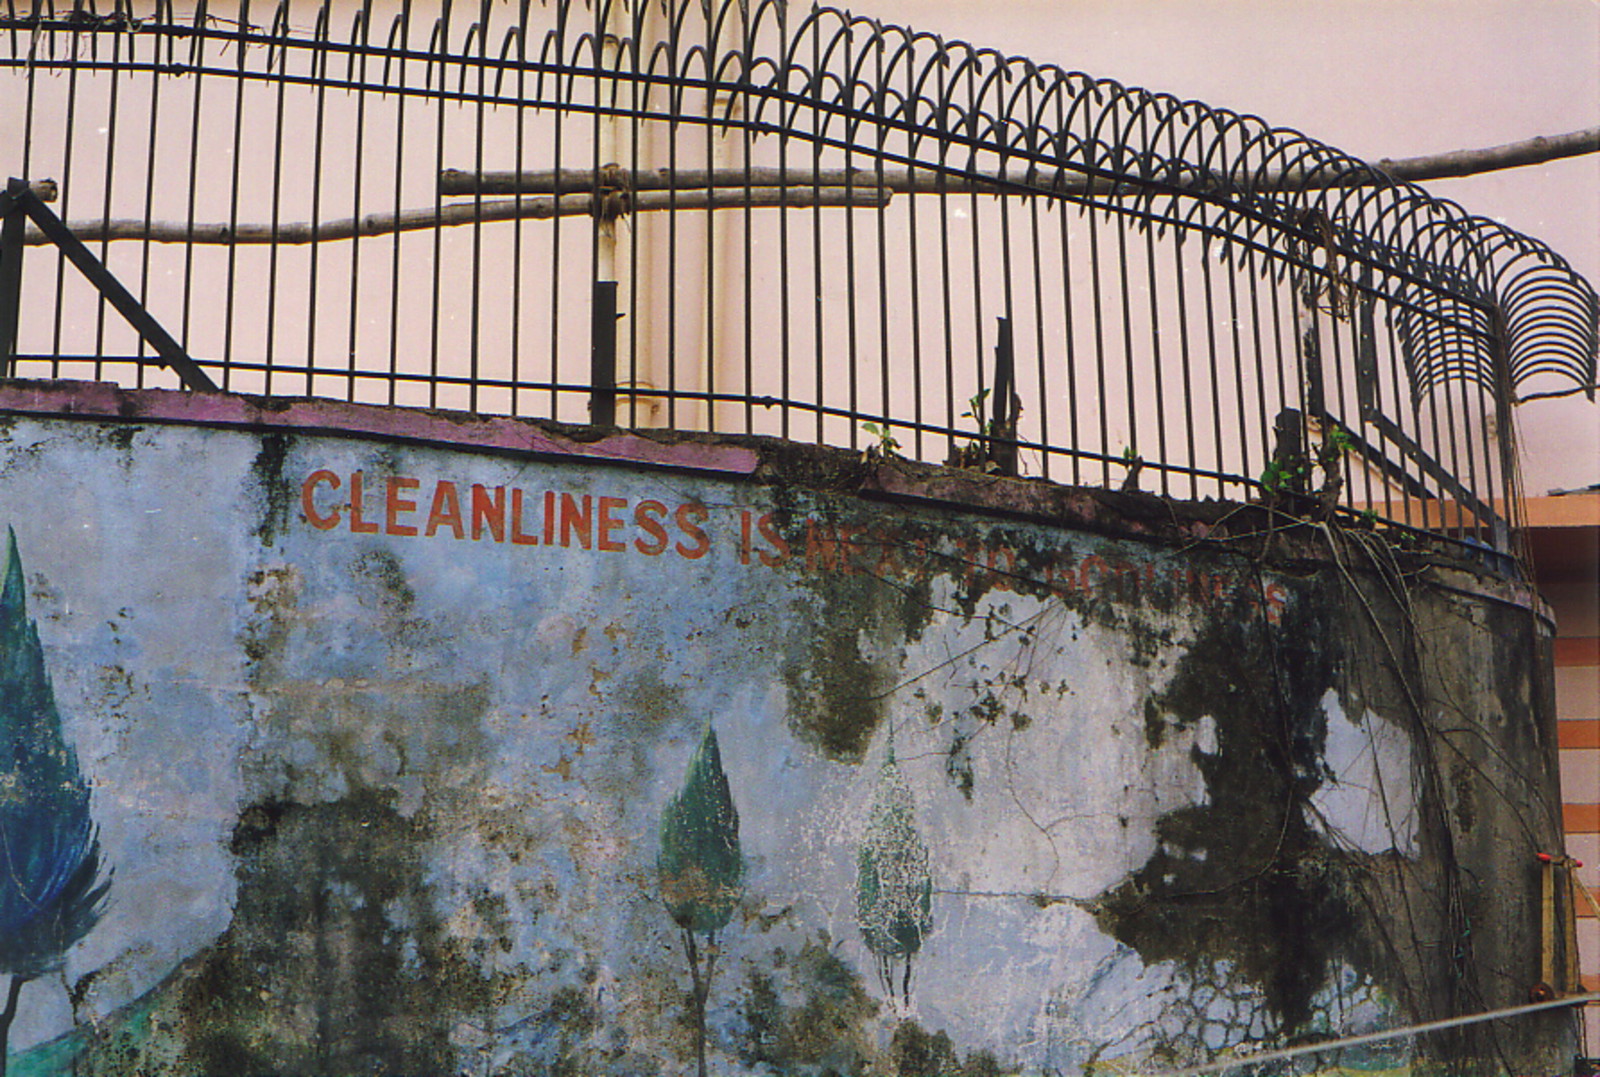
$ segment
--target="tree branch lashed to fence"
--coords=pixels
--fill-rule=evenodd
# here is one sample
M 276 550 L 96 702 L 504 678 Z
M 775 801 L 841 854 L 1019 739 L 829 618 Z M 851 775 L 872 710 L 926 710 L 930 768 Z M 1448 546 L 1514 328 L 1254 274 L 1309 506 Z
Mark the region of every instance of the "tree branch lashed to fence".
M 592 194 L 563 194 L 555 197 L 508 199 L 430 207 L 319 222 L 247 223 L 238 225 L 126 219 L 73 221 L 68 226 L 83 242 L 124 240 L 217 245 L 306 244 L 493 222 L 591 216 L 597 213 L 617 215 L 628 212 L 782 206 L 801 209 L 829 206 L 878 208 L 888 203 L 888 192 L 861 185 L 848 192 L 841 188 L 781 190 L 773 187 L 740 188 L 724 187 L 675 191 L 672 195 L 655 191 L 626 195 L 616 191 L 603 193 L 598 201 Z M 47 239 L 34 228 L 25 235 L 24 244 L 43 245 Z
M 745 169 L 621 170 L 610 166 L 597 172 L 586 169 L 474 173 L 451 169 L 439 175 L 440 196 L 552 196 L 451 204 L 318 222 L 226 224 L 120 219 L 71 221 L 67 227 L 82 240 L 209 244 L 306 244 L 493 222 L 712 208 L 882 208 L 895 195 L 973 193 L 998 195 L 1037 192 L 1068 196 L 1144 195 L 1148 188 L 1124 180 L 1075 175 L 1049 181 L 1035 174 L 982 171 L 955 175 L 922 169 L 824 169 L 753 167 Z M 1378 161 L 1364 182 L 1376 183 L 1385 178 L 1409 182 L 1474 175 L 1600 152 L 1599 127 L 1553 136 L 1544 136 L 1494 147 Z M 1265 175 L 1255 186 L 1268 191 L 1283 187 L 1350 186 L 1359 180 L 1347 175 L 1322 180 L 1292 171 Z M 1222 186 L 1223 177 L 1190 170 L 1162 186 L 1201 191 Z M 38 246 L 48 241 L 37 229 L 29 229 L 23 243 Z
M 1420 181 L 1459 177 L 1546 163 L 1551 161 L 1600 152 L 1600 126 L 1559 135 L 1536 137 L 1498 146 L 1472 150 L 1463 150 L 1396 160 L 1384 159 L 1375 162 L 1375 167 L 1399 180 Z

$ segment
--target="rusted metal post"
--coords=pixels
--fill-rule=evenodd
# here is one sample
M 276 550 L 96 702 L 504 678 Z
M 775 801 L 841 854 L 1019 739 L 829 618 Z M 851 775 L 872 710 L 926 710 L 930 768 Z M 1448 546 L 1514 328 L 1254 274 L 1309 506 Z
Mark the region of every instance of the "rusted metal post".
M 1017 475 L 1017 447 L 1016 443 L 1019 409 L 1016 405 L 1013 342 L 1010 319 L 999 316 L 995 349 L 995 371 L 992 427 L 990 431 L 989 458 L 1001 475 Z
M 24 209 L 16 200 L 18 194 L 28 190 L 27 181 L 12 177 L 0 199 L 0 378 L 12 377 L 19 321 L 23 241 L 26 217 Z
M 617 384 L 616 377 L 616 331 L 618 283 L 612 280 L 599 280 L 594 282 L 592 296 L 590 394 L 590 422 L 598 426 L 614 426 L 616 419 Z

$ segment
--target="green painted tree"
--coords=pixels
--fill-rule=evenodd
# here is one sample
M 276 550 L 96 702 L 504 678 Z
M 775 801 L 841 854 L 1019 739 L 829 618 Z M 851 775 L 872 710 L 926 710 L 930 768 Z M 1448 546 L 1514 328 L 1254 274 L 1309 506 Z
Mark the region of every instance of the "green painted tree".
M 913 796 L 898 768 L 891 739 L 881 769 L 865 835 L 858 854 L 857 922 L 867 945 L 877 959 L 879 980 L 891 1001 L 901 1011 L 909 1008 L 913 962 L 932 926 L 931 903 L 932 883 L 927 847 L 915 828 Z
M 739 819 L 722 765 L 716 733 L 709 725 L 689 764 L 684 784 L 668 803 L 660 820 L 660 849 L 657 864 L 660 894 L 672 919 L 681 929 L 691 975 L 691 1015 L 696 1037 L 697 1072 L 702 1077 L 706 1074 L 705 1037 L 706 1006 L 718 951 L 717 933 L 726 926 L 737 906 L 743 890 L 743 862 L 739 841 Z M 703 953 L 698 937 L 704 936 Z
M 10 975 L 4 1011 L 0 1011 L 0 1077 L 5 1074 L 7 1042 L 22 986 L 29 980 L 61 968 L 67 949 L 84 937 L 100 917 L 111 879 L 102 874 L 99 845 L 89 809 L 89 793 L 73 749 L 66 743 L 35 623 L 27 618 L 24 577 L 15 537 L 11 532 L 0 595 L 0 971 Z

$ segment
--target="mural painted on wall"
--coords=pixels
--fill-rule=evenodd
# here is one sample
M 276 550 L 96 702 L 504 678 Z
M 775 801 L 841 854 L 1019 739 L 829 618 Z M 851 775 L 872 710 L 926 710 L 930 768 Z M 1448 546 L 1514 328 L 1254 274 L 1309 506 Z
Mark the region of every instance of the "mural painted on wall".
M 706 1076 L 706 1011 L 718 951 L 717 933 L 728 925 L 742 895 L 744 865 L 738 837 L 738 816 L 723 768 L 714 729 L 708 727 L 691 761 L 683 787 L 670 799 L 662 815 L 657 863 L 661 897 L 671 920 L 681 928 L 691 980 L 690 1015 L 694 1030 L 696 1067 L 699 1077 Z
M 1263 1049 L 1300 1037 L 1389 1027 L 1404 980 L 1379 956 L 1344 877 L 1363 864 L 1422 877 L 1410 744 L 1378 688 L 1353 678 L 1318 633 L 1319 585 L 1228 557 L 779 487 L 312 436 L 13 419 L 0 446 L 0 506 L 24 506 L 0 601 L 5 856 L 22 888 L 5 892 L 0 961 L 12 977 L 11 1075 L 434 1074 L 1124 1074 Z M 1406 1072 L 1410 1048 L 1389 1043 L 1324 1061 L 1324 1072 Z
M 0 1013 L 0 1075 L 6 1074 L 6 1046 L 24 985 L 63 968 L 66 951 L 88 934 L 100 917 L 111 882 L 102 868 L 99 842 L 90 813 L 90 795 L 73 748 L 65 740 L 36 625 L 28 616 L 22 563 L 13 530 L 8 536 L 4 576 L 0 586 L 0 752 L 0 905 L 0 971 L 9 976 L 5 1007 Z
M 876 959 L 879 987 L 899 1013 L 910 1014 L 913 962 L 931 928 L 932 881 L 928 851 L 915 827 L 913 795 L 897 767 L 891 732 L 859 855 L 857 902 L 857 921 L 866 945 Z

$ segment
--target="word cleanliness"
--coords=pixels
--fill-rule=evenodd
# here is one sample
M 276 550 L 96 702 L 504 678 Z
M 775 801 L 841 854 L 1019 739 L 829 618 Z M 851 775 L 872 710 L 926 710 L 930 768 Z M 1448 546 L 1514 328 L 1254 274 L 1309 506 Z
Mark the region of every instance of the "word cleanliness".
M 302 518 L 315 530 L 405 537 L 434 537 L 653 556 L 668 554 L 695 561 L 712 552 L 715 537 L 726 533 L 721 518 L 727 513 L 737 564 L 848 576 L 863 575 L 907 585 L 942 574 L 1001 591 L 1042 590 L 1065 597 L 1148 603 L 1243 604 L 1277 624 L 1288 595 L 1282 583 L 1236 569 L 1223 569 L 1124 549 L 1092 552 L 1047 543 L 1043 548 L 1019 535 L 957 533 L 905 523 L 861 522 L 741 508 L 713 511 L 703 503 L 556 491 L 529 492 L 514 486 L 435 480 L 428 484 L 404 474 L 370 478 L 360 469 L 344 475 L 318 468 L 301 483 Z
M 702 526 L 710 511 L 697 501 L 670 506 L 658 500 L 543 491 L 542 496 L 531 497 L 521 488 L 436 480 L 429 495 L 420 497 L 421 479 L 394 474 L 380 479 L 380 489 L 370 493 L 364 471 L 349 474 L 347 499 L 337 496 L 345 482 L 338 473 L 323 469 L 312 472 L 302 484 L 301 501 L 305 521 L 318 530 L 331 530 L 344 525 L 353 533 L 432 537 L 439 534 L 518 545 L 575 547 L 611 552 L 633 550 L 654 557 L 670 550 L 687 559 L 698 559 L 710 552 L 711 540 Z

